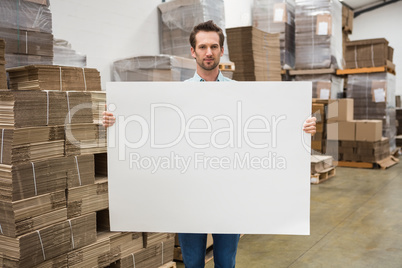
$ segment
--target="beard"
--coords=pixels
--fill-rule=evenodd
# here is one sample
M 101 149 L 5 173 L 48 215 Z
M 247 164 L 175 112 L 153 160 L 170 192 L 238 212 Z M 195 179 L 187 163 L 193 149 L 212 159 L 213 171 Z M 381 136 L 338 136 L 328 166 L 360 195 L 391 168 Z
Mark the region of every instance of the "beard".
M 203 69 L 207 71 L 209 71 L 215 69 L 219 64 L 219 57 L 218 59 L 214 58 L 207 58 L 214 60 L 208 63 L 204 62 L 204 59 L 198 59 L 198 56 L 196 59 L 197 64 Z

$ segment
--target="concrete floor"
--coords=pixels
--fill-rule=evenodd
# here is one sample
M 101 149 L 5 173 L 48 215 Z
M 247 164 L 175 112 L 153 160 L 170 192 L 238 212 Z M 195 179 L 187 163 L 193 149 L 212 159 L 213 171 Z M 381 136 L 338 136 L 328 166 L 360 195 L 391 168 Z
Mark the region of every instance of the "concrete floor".
M 402 267 L 402 163 L 385 170 L 381 170 L 346 168 L 337 168 L 336 176 L 321 184 L 311 186 L 311 236 L 257 235 L 246 235 L 242 237 L 239 243 L 236 268 L 271 267 L 279 268 L 284 267 L 351 267 L 355 268 L 382 267 Z M 206 264 L 207 268 L 213 268 L 213 260 Z M 178 268 L 185 267 L 179 263 Z

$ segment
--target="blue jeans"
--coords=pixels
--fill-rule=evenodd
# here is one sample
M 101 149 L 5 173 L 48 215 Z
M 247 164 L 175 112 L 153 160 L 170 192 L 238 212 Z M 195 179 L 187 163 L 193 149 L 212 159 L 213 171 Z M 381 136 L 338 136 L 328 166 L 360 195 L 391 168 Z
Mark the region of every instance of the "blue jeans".
M 207 234 L 189 234 L 180 233 L 178 236 L 181 248 L 184 263 L 186 268 L 201 268 L 205 267 L 205 258 L 206 250 Z M 213 249 L 215 268 L 235 268 L 235 260 L 237 251 L 237 247 L 240 235 L 238 234 L 213 234 Z

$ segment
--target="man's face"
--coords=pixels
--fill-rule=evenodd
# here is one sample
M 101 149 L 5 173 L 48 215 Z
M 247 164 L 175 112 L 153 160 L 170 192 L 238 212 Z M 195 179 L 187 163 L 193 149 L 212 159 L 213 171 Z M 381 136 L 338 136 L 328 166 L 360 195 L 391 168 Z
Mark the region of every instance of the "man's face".
M 215 69 L 218 65 L 220 61 L 220 58 L 223 54 L 223 47 L 220 47 L 219 42 L 219 37 L 218 33 L 214 32 L 210 32 L 200 31 L 195 35 L 196 44 L 195 49 L 191 48 L 192 55 L 196 60 L 197 64 L 204 70 L 209 71 Z

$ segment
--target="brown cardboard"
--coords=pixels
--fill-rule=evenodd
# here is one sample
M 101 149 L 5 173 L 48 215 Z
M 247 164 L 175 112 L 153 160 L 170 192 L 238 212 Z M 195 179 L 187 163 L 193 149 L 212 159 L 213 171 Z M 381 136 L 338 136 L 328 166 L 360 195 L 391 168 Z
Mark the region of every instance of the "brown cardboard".
M 387 60 L 391 57 L 389 50 L 388 41 L 384 38 L 378 38 L 376 39 L 368 39 L 362 40 L 350 41 L 346 43 L 346 49 L 345 56 L 346 68 L 353 68 L 372 67 L 387 66 Z
M 338 137 L 339 130 L 338 132 L 339 126 L 337 122 L 333 122 L 335 123 L 328 123 L 327 126 L 327 140 L 339 140 L 339 135 Z
M 338 121 L 340 122 L 336 122 L 327 124 L 327 139 L 330 140 L 355 141 L 356 128 L 356 124 L 355 121 Z
M 339 127 L 339 135 L 338 133 L 339 140 L 349 141 L 353 141 L 355 140 L 356 130 L 356 125 L 355 121 L 340 121 L 339 123 L 338 121 Z
M 382 121 L 380 120 L 360 120 L 356 121 L 356 140 L 359 141 L 370 141 L 372 142 L 381 140 L 382 134 Z
M 342 26 L 343 32 L 347 32 L 347 33 L 351 34 L 353 30 L 353 22 L 354 12 L 350 9 L 344 5 L 342 7 Z
M 392 62 L 393 62 L 393 57 L 394 51 L 393 47 L 389 46 L 388 47 L 388 60 Z
M 328 122 L 350 121 L 354 120 L 353 119 L 354 109 L 354 100 L 352 99 L 340 99 L 336 100 L 330 100 L 329 102 L 327 119 L 328 117 Z

